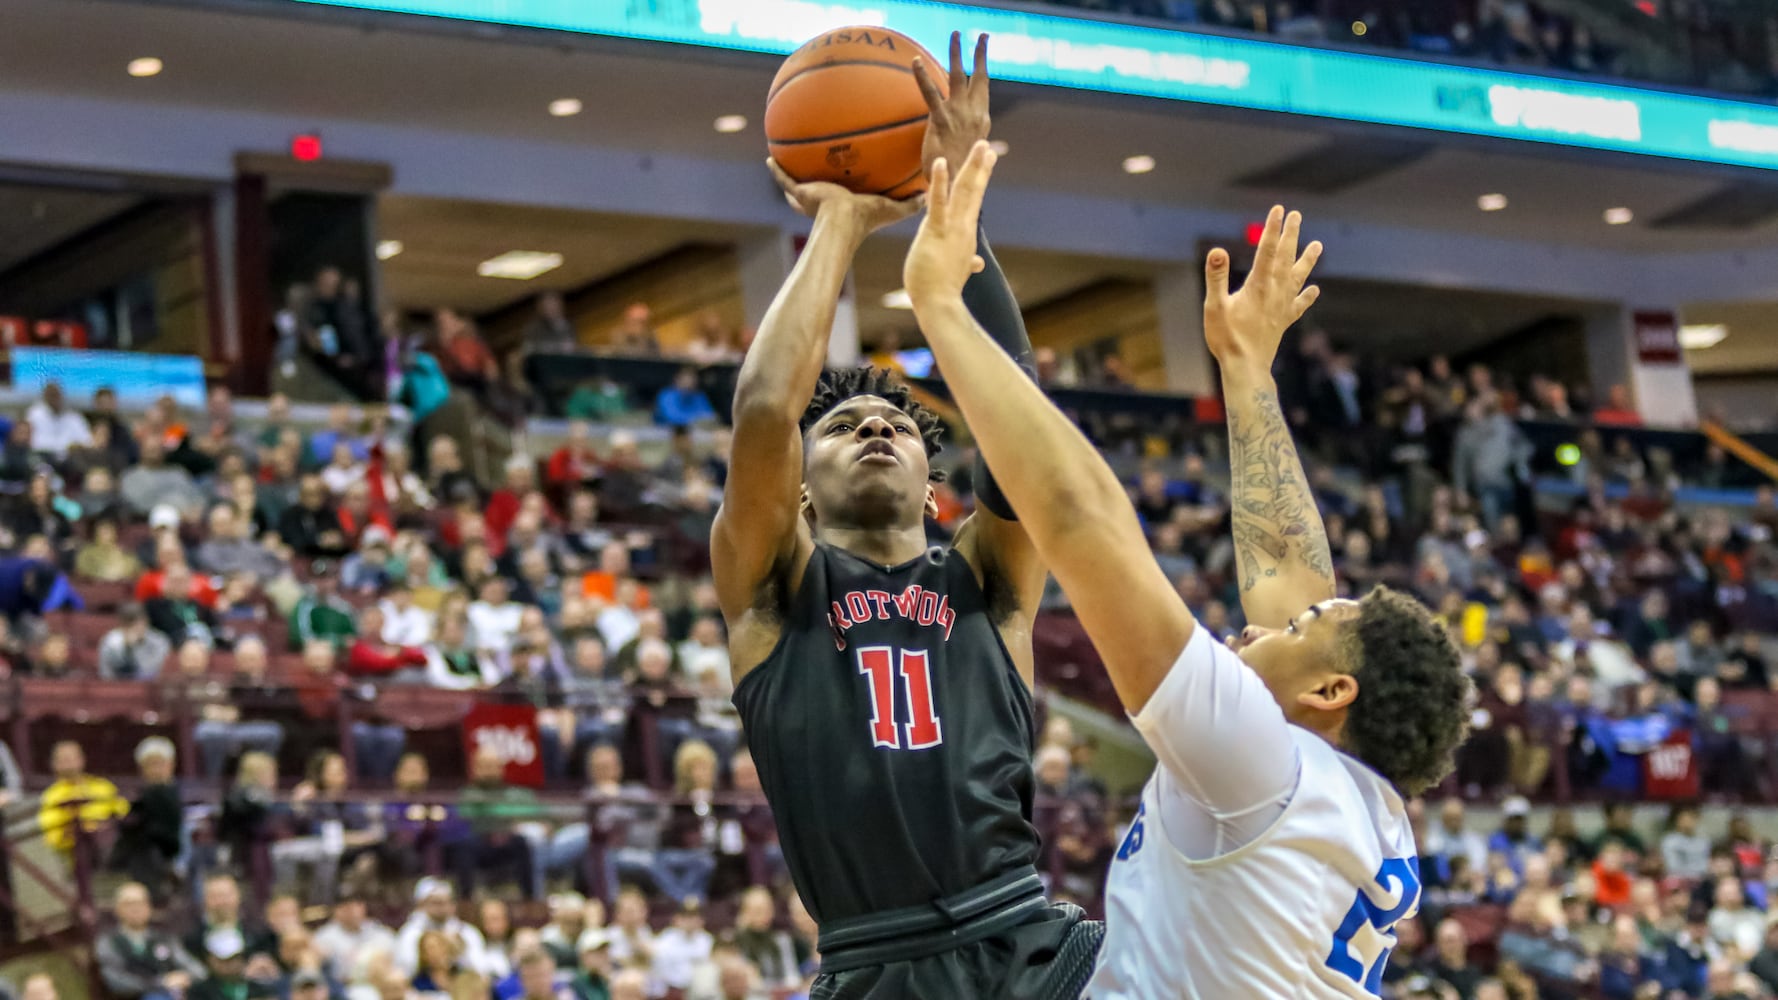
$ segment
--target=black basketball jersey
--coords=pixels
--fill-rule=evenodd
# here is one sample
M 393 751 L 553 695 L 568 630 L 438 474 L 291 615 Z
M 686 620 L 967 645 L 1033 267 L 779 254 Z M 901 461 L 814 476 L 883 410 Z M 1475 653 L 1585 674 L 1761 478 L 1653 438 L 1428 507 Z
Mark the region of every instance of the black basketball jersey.
M 1037 860 L 1039 839 L 1032 822 L 1034 726 L 1031 697 L 990 619 L 988 602 L 966 559 L 947 547 L 898 566 L 883 568 L 835 547 L 817 544 L 798 592 L 788 600 L 780 642 L 766 660 L 743 679 L 734 695 L 795 885 L 817 921 L 843 919 L 919 904 L 958 893 Z

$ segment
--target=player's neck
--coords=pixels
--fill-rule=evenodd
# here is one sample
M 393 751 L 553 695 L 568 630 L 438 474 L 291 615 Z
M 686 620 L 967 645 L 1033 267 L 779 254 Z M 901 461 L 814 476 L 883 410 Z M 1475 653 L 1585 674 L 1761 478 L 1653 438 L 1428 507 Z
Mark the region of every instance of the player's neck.
M 864 560 L 884 566 L 896 566 L 918 557 L 929 548 L 923 523 L 900 528 L 860 528 L 839 526 L 823 528 L 818 532 L 819 540 L 825 544 L 842 549 Z

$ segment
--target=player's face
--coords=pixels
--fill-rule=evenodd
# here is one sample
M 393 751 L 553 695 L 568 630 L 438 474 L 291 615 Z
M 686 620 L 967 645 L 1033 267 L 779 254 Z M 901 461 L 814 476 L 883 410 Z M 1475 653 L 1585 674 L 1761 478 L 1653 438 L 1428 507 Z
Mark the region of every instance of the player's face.
M 1341 629 L 1358 615 L 1358 603 L 1350 600 L 1329 600 L 1312 606 L 1296 616 L 1282 630 L 1250 626 L 1231 642 L 1231 647 L 1264 681 L 1289 718 L 1296 719 L 1309 707 L 1304 704 L 1305 697 L 1322 689 L 1333 678 L 1344 676 L 1344 665 L 1339 648 Z
M 813 510 L 817 525 L 875 528 L 901 527 L 918 523 L 933 505 L 933 495 L 928 479 L 930 470 L 925 444 L 912 417 L 879 396 L 860 395 L 841 402 L 812 427 L 805 442 L 805 484 L 808 508 Z

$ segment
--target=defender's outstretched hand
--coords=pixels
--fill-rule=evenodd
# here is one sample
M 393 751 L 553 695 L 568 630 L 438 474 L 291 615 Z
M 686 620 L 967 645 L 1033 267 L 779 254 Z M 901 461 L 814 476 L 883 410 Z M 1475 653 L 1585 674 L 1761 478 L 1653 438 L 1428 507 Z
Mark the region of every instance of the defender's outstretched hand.
M 929 117 L 922 152 L 924 170 L 930 180 L 935 163 L 942 158 L 954 166 L 964 162 L 974 144 L 988 137 L 991 124 L 987 64 L 988 34 L 979 35 L 975 46 L 973 75 L 966 75 L 963 64 L 961 32 L 953 32 L 950 39 L 948 93 L 940 87 L 923 59 L 916 58 L 913 64 L 914 75 L 929 109 Z
M 1204 319 L 1206 340 L 1211 353 L 1226 370 L 1234 366 L 1269 371 L 1284 332 L 1301 317 L 1319 296 L 1319 286 L 1305 285 L 1322 253 L 1322 244 L 1318 240 L 1298 254 L 1302 215 L 1276 205 L 1269 213 L 1251 271 L 1238 293 L 1229 292 L 1230 256 L 1223 248 L 1213 249 L 1207 257 Z
M 919 196 L 896 201 L 879 195 L 857 194 L 838 184 L 829 182 L 799 182 L 786 173 L 776 161 L 768 158 L 766 165 L 791 206 L 804 215 L 815 217 L 822 211 L 842 210 L 869 232 L 908 218 L 918 211 L 924 201 Z
M 904 284 L 917 310 L 924 304 L 960 299 L 967 279 L 985 265 L 977 250 L 977 225 L 985 191 L 997 158 L 985 141 L 977 141 L 953 181 L 948 161 L 942 157 L 935 162 L 927 199 L 927 211 L 904 264 Z

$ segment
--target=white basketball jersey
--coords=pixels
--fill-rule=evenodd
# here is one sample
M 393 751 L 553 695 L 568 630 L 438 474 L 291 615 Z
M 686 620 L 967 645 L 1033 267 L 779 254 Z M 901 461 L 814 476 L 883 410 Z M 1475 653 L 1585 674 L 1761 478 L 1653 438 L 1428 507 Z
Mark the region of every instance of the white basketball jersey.
M 1175 849 L 1161 823 L 1165 797 L 1183 795 L 1163 765 L 1146 785 L 1138 814 L 1112 865 L 1107 885 L 1107 935 L 1095 975 L 1084 995 L 1091 1000 L 1231 1000 L 1375 997 L 1395 939 L 1394 924 L 1417 910 L 1421 887 L 1415 845 L 1400 796 L 1378 775 L 1308 731 L 1289 726 L 1301 759 L 1298 783 L 1285 810 L 1258 839 L 1210 860 L 1192 861 Z M 1238 739 L 1226 748 L 1231 756 L 1243 753 Z

